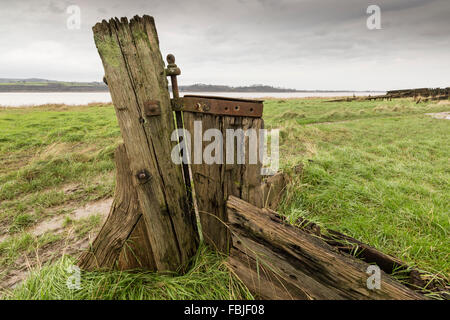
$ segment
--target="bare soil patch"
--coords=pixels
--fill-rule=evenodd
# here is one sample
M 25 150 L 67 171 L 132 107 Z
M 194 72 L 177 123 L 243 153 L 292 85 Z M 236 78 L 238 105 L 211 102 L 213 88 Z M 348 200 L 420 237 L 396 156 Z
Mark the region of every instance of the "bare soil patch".
M 448 112 L 431 113 L 426 113 L 426 115 L 430 115 L 433 118 L 437 119 L 441 119 L 450 120 L 450 111 L 446 111 Z
M 27 277 L 31 270 L 35 269 L 47 262 L 53 261 L 65 254 L 73 255 L 77 255 L 87 248 L 90 242 L 98 231 L 100 226 L 81 238 L 76 235 L 72 227 L 64 227 L 64 221 L 67 216 L 57 216 L 55 217 L 50 217 L 34 226 L 28 231 L 34 236 L 39 237 L 47 233 L 58 234 L 65 233 L 62 239 L 48 244 L 30 253 L 24 254 L 16 260 L 6 273 L 0 280 L 0 291 L 11 289 L 16 286 Z M 113 199 L 109 198 L 88 203 L 81 207 L 75 208 L 69 217 L 74 221 L 86 218 L 92 215 L 100 214 L 103 220 L 107 218 Z M 6 240 L 7 236 L 3 235 L 0 239 L 0 241 Z M 75 188 L 77 186 L 67 186 L 66 189 Z
M 82 207 L 76 209 L 71 213 L 69 217 L 74 220 L 78 220 L 89 216 L 95 214 L 99 214 L 105 218 L 109 212 L 113 199 L 109 198 L 89 203 Z M 42 235 L 47 232 L 51 231 L 56 233 L 61 232 L 64 228 L 63 223 L 66 217 L 62 216 L 58 216 L 43 221 L 36 225 L 30 231 L 33 235 L 38 236 Z

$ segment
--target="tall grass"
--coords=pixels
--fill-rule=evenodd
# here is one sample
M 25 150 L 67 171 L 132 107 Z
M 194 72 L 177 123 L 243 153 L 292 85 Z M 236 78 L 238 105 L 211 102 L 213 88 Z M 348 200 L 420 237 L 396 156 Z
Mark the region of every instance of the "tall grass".
M 398 257 L 411 265 L 446 276 L 450 273 L 449 207 L 450 181 L 448 138 L 450 134 L 450 121 L 430 118 L 423 113 L 449 111 L 449 103 L 429 103 L 415 104 L 412 100 L 335 102 L 330 103 L 320 99 L 266 100 L 264 113 L 265 127 L 280 128 L 280 162 L 282 169 L 293 177 L 279 211 L 293 222 L 299 217 L 304 217 L 326 227 L 346 233 L 387 253 Z M 65 215 L 65 205 L 76 203 L 82 205 L 87 201 L 112 196 L 114 188 L 114 171 L 113 152 L 120 139 L 120 133 L 112 106 L 65 107 L 56 105 L 27 109 L 0 109 L 0 234 L 8 236 L 0 244 L 0 278 L 20 256 L 43 244 L 57 240 L 47 235 L 32 238 L 26 230 L 51 215 Z M 81 278 L 82 290 L 69 290 L 66 285 L 68 267 L 74 263 L 74 258 L 66 256 L 54 263 L 35 270 L 24 283 L 3 297 L 11 299 L 252 299 L 248 291 L 230 272 L 221 257 L 202 247 L 195 259 L 192 270 L 181 276 L 173 276 L 139 272 L 83 272 Z M 98 216 L 75 223 L 67 220 L 66 225 L 75 227 L 77 236 L 82 237 L 98 222 Z M 76 183 L 76 191 L 64 192 L 63 187 Z M 294 170 L 301 163 L 303 170 Z
M 294 177 L 283 205 L 279 211 L 288 216 L 303 216 L 329 228 L 343 232 L 422 269 L 447 276 L 450 272 L 450 219 L 449 215 L 450 173 L 449 161 L 450 151 L 448 140 L 450 133 L 450 122 L 421 115 L 406 115 L 396 118 L 364 119 L 351 122 L 300 127 L 287 125 L 281 129 L 286 132 L 281 149 L 283 170 L 292 171 L 293 166 L 303 163 L 302 174 L 293 173 Z
M 202 246 L 194 259 L 192 269 L 187 273 L 181 276 L 163 275 L 155 273 L 110 271 L 106 272 L 81 272 L 80 289 L 70 289 L 67 285 L 68 278 L 74 274 L 69 269 L 74 263 L 74 258 L 67 256 L 63 257 L 55 263 L 34 271 L 23 284 L 14 290 L 5 292 L 4 299 L 37 300 L 51 300 L 55 299 L 64 300 L 141 300 L 155 299 L 160 300 L 183 299 L 187 300 L 194 299 L 253 299 L 247 288 L 238 280 L 233 277 L 221 256 L 208 250 Z

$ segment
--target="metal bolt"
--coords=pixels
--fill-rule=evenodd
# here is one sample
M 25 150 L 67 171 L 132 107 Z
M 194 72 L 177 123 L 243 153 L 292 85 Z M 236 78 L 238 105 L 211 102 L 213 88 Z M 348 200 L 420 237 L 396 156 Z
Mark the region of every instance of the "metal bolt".
M 148 178 L 146 177 L 148 177 L 146 172 L 144 171 L 140 171 L 142 172 L 139 172 L 137 176 L 138 176 L 138 179 L 143 180 Z
M 175 62 L 175 58 L 173 54 L 168 54 L 166 58 L 166 60 L 168 63 L 169 64 L 174 64 Z

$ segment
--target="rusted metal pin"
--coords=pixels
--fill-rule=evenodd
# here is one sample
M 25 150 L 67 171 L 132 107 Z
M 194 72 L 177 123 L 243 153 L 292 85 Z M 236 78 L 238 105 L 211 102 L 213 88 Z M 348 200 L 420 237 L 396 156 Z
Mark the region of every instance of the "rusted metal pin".
M 181 74 L 181 70 L 179 69 L 175 63 L 175 58 L 173 54 L 168 54 L 166 59 L 167 59 L 168 66 L 167 64 L 166 75 L 170 76 L 171 80 L 172 88 L 173 98 L 178 99 L 179 97 L 179 92 L 177 80 L 177 76 Z
M 145 170 L 142 170 L 138 172 L 136 176 L 138 179 L 139 183 L 146 183 L 151 177 L 149 173 Z
M 140 174 L 139 172 L 138 178 L 142 180 L 147 178 L 147 176 L 145 172 L 141 172 Z
M 174 101 L 179 100 L 179 91 L 177 79 L 177 76 L 181 74 L 181 70 L 177 66 L 175 63 L 175 56 L 172 54 L 168 54 L 166 58 L 168 64 L 165 70 L 166 76 L 170 76 L 171 79 L 173 99 Z M 199 219 L 198 209 L 195 197 L 195 192 L 192 188 L 191 179 L 192 173 L 188 164 L 183 161 L 182 165 L 184 180 L 185 181 L 187 197 L 189 202 L 193 207 L 195 211 L 197 219 Z M 181 129 L 184 130 L 181 110 L 175 110 L 175 114 L 177 129 Z M 179 143 L 181 143 L 181 139 L 179 138 Z M 184 157 L 183 153 L 181 156 Z M 189 154 L 186 155 L 189 156 Z

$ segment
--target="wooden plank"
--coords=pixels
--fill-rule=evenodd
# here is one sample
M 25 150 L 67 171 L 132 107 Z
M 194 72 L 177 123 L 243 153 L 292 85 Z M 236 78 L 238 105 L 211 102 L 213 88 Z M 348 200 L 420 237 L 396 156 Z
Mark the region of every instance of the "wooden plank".
M 367 284 L 368 276 L 367 272 L 368 264 L 349 255 L 342 254 L 320 239 L 284 222 L 268 210 L 258 208 L 238 198 L 232 196 L 227 200 L 228 216 L 228 225 L 231 231 L 233 246 L 231 250 L 229 263 L 234 271 L 256 296 L 268 299 L 284 298 L 288 295 L 293 299 L 425 299 L 425 297 L 400 284 L 381 270 L 380 289 L 368 289 Z M 268 281 L 273 283 L 274 291 L 267 290 Z M 260 283 L 261 273 L 265 274 Z
M 137 193 L 147 231 L 147 236 L 152 248 L 156 266 L 159 271 L 174 271 L 185 267 L 197 250 L 198 240 L 195 217 L 187 201 L 181 168 L 172 162 L 170 152 L 175 145 L 170 139 L 174 124 L 166 78 L 164 72 L 164 65 L 159 48 L 159 43 L 153 18 L 148 16 L 140 17 L 135 16 L 129 23 L 126 18 L 103 21 L 93 27 L 94 37 L 105 71 L 105 75 L 111 94 L 119 124 L 129 158 L 133 184 Z M 146 115 L 143 106 L 153 101 L 158 101 L 160 109 L 160 115 Z
M 226 129 L 240 129 L 244 130 L 251 129 L 260 130 L 263 126 L 263 121 L 259 118 L 219 116 L 199 113 L 183 112 L 185 129 L 191 134 L 192 146 L 189 151 L 194 185 L 201 223 L 203 236 L 207 244 L 221 252 L 227 253 L 229 249 L 229 234 L 225 225 L 227 218 L 225 201 L 229 195 L 234 195 L 242 198 L 258 206 L 263 206 L 263 198 L 260 194 L 261 190 L 257 187 L 261 186 L 262 178 L 260 174 L 261 168 L 261 163 L 249 164 L 249 138 L 245 137 L 245 159 L 244 164 L 237 164 L 236 158 L 237 154 L 237 143 L 234 144 L 234 154 L 235 160 L 233 164 L 226 164 Z M 201 138 L 207 129 L 218 129 L 224 138 L 222 147 L 223 164 L 207 164 L 202 160 L 202 164 L 195 164 L 194 145 L 195 141 L 194 121 L 200 121 L 202 125 Z M 202 142 L 201 155 L 203 155 L 205 149 L 211 142 Z M 259 144 L 259 135 L 257 139 Z
M 432 292 L 444 299 L 448 299 L 449 295 L 445 289 L 449 287 L 448 280 L 437 274 L 432 275 L 408 265 L 404 262 L 395 257 L 386 254 L 369 245 L 361 242 L 356 239 L 336 231 L 328 229 L 323 229 L 313 222 L 299 216 L 295 224 L 303 231 L 321 238 L 328 244 L 336 249 L 340 252 L 351 254 L 370 264 L 376 264 L 380 269 L 389 274 L 402 272 L 404 278 L 403 283 L 410 288 L 420 292 L 423 287 L 423 291 L 428 293 Z

